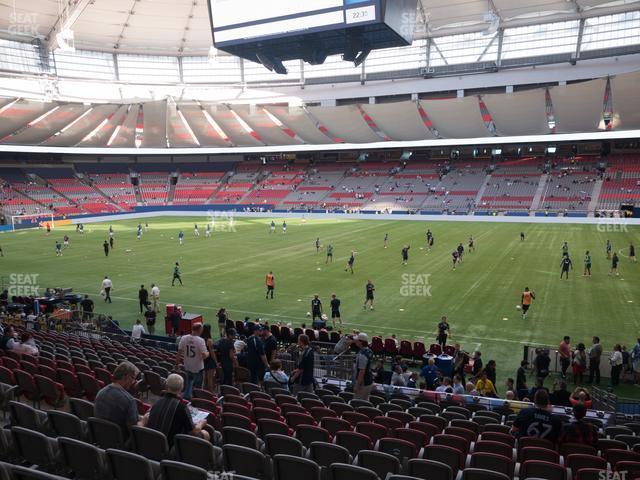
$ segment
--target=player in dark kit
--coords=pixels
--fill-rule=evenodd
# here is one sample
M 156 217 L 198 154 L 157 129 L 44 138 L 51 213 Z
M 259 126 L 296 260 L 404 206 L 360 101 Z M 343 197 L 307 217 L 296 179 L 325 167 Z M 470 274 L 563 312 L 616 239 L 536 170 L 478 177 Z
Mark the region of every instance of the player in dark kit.
M 114 247 L 114 237 L 110 237 L 109 240 L 109 244 L 111 249 L 115 248 Z
M 339 322 L 342 328 L 342 323 L 340 311 L 340 307 L 341 301 L 337 298 L 335 294 L 332 294 L 331 298 L 332 298 L 330 303 L 331 309 L 331 316 L 334 330 L 336 327 L 336 318 Z
M 464 248 L 462 243 L 461 242 L 457 248 L 458 256 L 458 263 L 462 263 L 463 256 L 464 252 Z
M 183 283 L 181 279 L 180 267 L 178 262 L 176 262 L 174 267 L 172 281 L 172 285 L 173 287 L 177 279 L 182 287 Z
M 456 250 L 452 252 L 453 270 L 457 269 L 456 268 L 456 264 L 458 263 L 458 259 L 459 255 L 457 250 Z
M 614 252 L 611 261 L 611 270 L 609 275 L 613 275 L 614 274 L 619 277 L 618 268 L 619 258 L 616 252 Z
M 374 293 L 375 289 L 374 284 L 370 281 L 372 280 L 368 280 L 368 281 L 365 288 L 366 290 L 366 296 L 365 301 L 363 307 L 366 311 L 367 304 L 368 302 L 370 306 L 370 310 L 374 310 Z
M 103 244 L 104 253 L 108 258 L 109 252 L 109 244 L 107 240 L 105 240 Z
M 388 233 L 386 233 L 384 239 L 384 248 L 387 248 L 388 247 L 388 243 L 389 237 Z
M 314 295 L 314 297 L 311 302 L 312 318 L 312 322 L 316 322 L 316 318 L 320 321 L 322 321 L 322 304 L 320 300 L 318 295 Z
M 634 244 L 630 244 L 629 249 L 629 255 L 630 259 L 634 262 L 638 262 L 637 261 L 635 254 L 635 248 Z
M 592 266 L 590 252 L 586 250 L 585 257 L 585 261 L 584 259 L 585 266 L 583 276 L 591 276 L 591 264 Z
M 450 330 L 450 326 L 446 316 L 442 316 L 437 328 L 438 328 L 437 342 L 443 349 L 446 345 L 447 339 L 450 334 L 451 334 Z
M 351 252 L 351 255 L 348 261 L 347 267 L 345 268 L 345 272 L 346 272 L 350 270 L 353 275 L 354 273 L 353 266 L 355 259 L 355 255 L 354 257 L 355 252 Z
M 401 255 L 402 257 L 402 261 L 403 265 L 407 265 L 408 263 L 408 252 L 411 246 L 407 245 L 402 249 Z
M 522 232 L 521 231 L 520 236 L 521 241 L 524 241 L 525 239 L 525 234 L 526 233 Z
M 428 250 L 430 250 L 433 245 L 433 235 L 430 229 L 428 231 L 427 229 L 426 237 Z
M 606 251 L 607 259 L 611 259 L 611 255 L 612 247 L 610 240 L 607 240 L 606 245 Z
M 320 251 L 320 242 L 319 237 L 318 237 L 315 242 L 316 252 L 317 253 L 321 252 Z
M 569 271 L 572 267 L 572 262 L 568 255 L 564 255 L 564 256 L 561 263 L 561 277 L 560 277 L 562 280 L 563 275 L 566 275 L 566 279 L 568 280 Z
M 326 259 L 325 264 L 332 263 L 333 261 L 333 247 L 330 243 L 327 247 L 326 252 Z
M 475 251 L 475 244 L 473 236 L 470 236 L 469 239 L 469 245 L 468 243 L 469 252 Z

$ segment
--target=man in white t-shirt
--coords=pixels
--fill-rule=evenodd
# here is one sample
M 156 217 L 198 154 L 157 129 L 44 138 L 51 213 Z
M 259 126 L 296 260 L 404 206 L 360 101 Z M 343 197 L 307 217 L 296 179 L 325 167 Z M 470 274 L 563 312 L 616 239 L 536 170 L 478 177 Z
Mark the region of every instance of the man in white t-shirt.
M 152 284 L 151 292 L 152 302 L 152 308 L 154 312 L 158 313 L 159 311 L 159 301 L 160 291 L 159 287 L 154 284 Z
M 202 388 L 203 381 L 204 361 L 209 355 L 205 340 L 200 336 L 202 332 L 203 327 L 201 323 L 193 323 L 191 334 L 183 336 L 179 341 L 177 359 L 177 364 L 183 363 L 187 376 L 183 398 L 187 400 L 191 400 L 192 388 Z
M 107 302 L 112 303 L 111 296 L 110 298 L 110 294 L 112 287 L 112 282 L 109 278 L 108 276 L 105 276 L 102 282 L 101 289 L 104 296 L 104 301 Z
M 132 328 L 131 339 L 135 342 L 139 341 L 142 337 L 143 334 L 147 334 L 144 327 L 141 323 L 140 319 L 137 319 L 135 324 Z

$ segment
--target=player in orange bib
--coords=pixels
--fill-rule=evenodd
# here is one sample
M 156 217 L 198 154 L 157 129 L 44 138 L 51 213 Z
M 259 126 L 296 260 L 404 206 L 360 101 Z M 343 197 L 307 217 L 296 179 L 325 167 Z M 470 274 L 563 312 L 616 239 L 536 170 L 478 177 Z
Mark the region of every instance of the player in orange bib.
M 266 298 L 267 299 L 269 299 L 269 295 L 273 300 L 274 296 L 275 282 L 275 278 L 273 274 L 274 273 L 270 271 L 266 276 L 266 278 L 265 282 L 267 287 Z
M 534 292 L 530 291 L 527 286 L 522 294 L 521 302 L 522 314 L 522 319 L 526 319 L 527 314 L 528 310 L 532 303 L 535 298 Z

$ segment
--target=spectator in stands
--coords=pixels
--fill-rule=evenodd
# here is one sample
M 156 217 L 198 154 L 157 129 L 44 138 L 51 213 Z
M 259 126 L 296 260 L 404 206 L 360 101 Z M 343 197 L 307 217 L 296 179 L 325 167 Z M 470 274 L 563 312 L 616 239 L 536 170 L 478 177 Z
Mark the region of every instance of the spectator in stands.
M 587 383 L 592 384 L 594 381 L 595 376 L 595 384 L 599 386 L 600 380 L 600 366 L 602 351 L 602 347 L 600 344 L 600 340 L 598 336 L 594 336 L 592 339 L 592 345 L 588 352 L 589 360 L 589 378 Z
M 147 329 L 150 335 L 155 335 L 155 325 L 157 317 L 156 311 L 148 304 L 145 313 L 144 311 L 145 322 L 147 326 Z
M 537 348 L 536 351 L 536 356 L 534 360 L 534 368 L 536 372 L 536 376 L 538 380 L 544 380 L 549 374 L 550 359 L 549 355 L 549 351 L 546 349 Z
M 475 386 L 472 382 L 468 382 L 465 386 L 465 394 L 471 396 L 478 396 L 480 393 L 476 390 Z M 473 402 L 473 399 L 469 401 Z
M 488 397 L 497 398 L 497 393 L 495 387 L 493 383 L 488 377 L 486 370 L 483 370 L 480 377 L 476 383 L 476 389 L 481 396 Z
M 282 370 L 282 364 L 281 360 L 277 359 L 273 359 L 270 363 L 269 369 L 265 373 L 263 381 L 265 382 L 269 381 L 279 384 L 281 388 L 289 390 L 289 378 L 287 374 Z
M 202 388 L 204 371 L 204 360 L 209 357 L 209 352 L 206 346 L 206 342 L 201 337 L 203 326 L 201 323 L 193 323 L 191 334 L 181 337 L 178 347 L 177 362 L 178 366 L 182 362 L 187 375 L 185 390 L 183 395 L 185 399 L 190 400 L 193 388 Z
M 270 362 L 276 358 L 277 350 L 277 341 L 275 337 L 271 332 L 269 327 L 264 326 L 262 329 L 262 338 L 266 359 L 270 366 Z
M 515 391 L 515 382 L 513 378 L 509 377 L 508 377 L 505 382 L 505 391 Z
M 527 374 L 526 370 L 530 363 L 526 360 L 522 360 L 519 367 L 517 371 L 515 388 L 516 396 L 519 400 L 527 396 L 529 389 L 527 385 Z
M 138 318 L 136 322 L 132 328 L 131 339 L 135 342 L 139 342 L 141 339 L 143 334 L 147 334 L 143 326 L 140 319 Z
M 451 379 L 445 376 L 442 380 L 441 384 L 436 388 L 436 392 L 441 393 L 454 393 L 453 389 L 451 385 Z
M 493 383 L 494 387 L 497 385 L 497 379 L 496 364 L 495 360 L 489 360 L 484 370 L 487 375 L 487 378 Z M 497 391 L 497 386 L 496 388 L 496 393 Z
M 565 379 L 567 370 L 571 363 L 572 353 L 569 336 L 564 336 L 562 341 L 559 345 L 558 349 L 558 353 L 561 369 L 561 375 L 563 379 Z
M 298 360 L 297 368 L 293 372 L 290 381 L 293 386 L 293 393 L 296 394 L 301 391 L 313 392 L 315 380 L 314 377 L 314 366 L 315 354 L 314 350 L 310 345 L 309 337 L 305 334 L 301 334 L 298 338 L 298 345 L 301 350 Z
M 462 379 L 459 374 L 455 374 L 453 378 L 452 389 L 454 394 L 458 395 L 462 395 L 465 393 L 465 389 L 463 384 Z
M 427 364 L 423 367 L 421 371 L 421 375 L 425 380 L 427 385 L 427 389 L 433 390 L 437 387 L 438 379 L 438 370 L 435 364 L 435 358 L 429 358 Z
M 570 395 L 567 389 L 567 385 L 565 381 L 557 382 L 557 380 L 554 384 L 554 391 L 550 395 L 550 401 L 552 405 L 563 406 L 571 406 Z
M 94 302 L 90 299 L 88 295 L 85 295 L 83 300 L 80 303 L 82 314 L 83 321 L 87 322 L 91 320 L 93 315 L 94 306 Z
M 166 437 L 170 448 L 173 444 L 175 435 L 180 434 L 188 434 L 208 440 L 210 437 L 208 432 L 203 429 L 207 423 L 206 419 L 202 420 L 194 425 L 192 418 L 187 406 L 180 401 L 180 395 L 184 386 L 184 381 L 181 375 L 175 374 L 171 374 L 167 377 L 165 394 L 150 409 L 146 426 L 149 428 L 162 432 Z
M 586 349 L 584 343 L 579 343 L 576 349 L 573 353 L 572 365 L 573 375 L 573 380 L 575 385 L 583 383 L 583 375 L 586 370 L 587 366 L 587 358 Z
M 411 375 L 411 372 L 406 372 L 403 368 L 401 364 L 395 364 L 391 379 L 391 385 L 394 386 L 406 387 L 409 379 Z
M 360 332 L 355 338 L 355 345 L 359 349 L 354 360 L 353 377 L 352 376 L 354 395 L 354 399 L 368 400 L 371 391 L 373 387 L 373 378 L 371 368 L 373 357 L 373 353 L 368 344 L 368 337 L 366 333 Z
M 587 407 L 581 403 L 577 403 L 573 408 L 574 421 L 563 425 L 562 431 L 560 436 L 559 443 L 574 443 L 588 445 L 593 447 L 597 447 L 598 437 L 598 431 L 596 426 L 583 420 L 587 413 Z
M 211 325 L 204 324 L 201 336 L 205 342 L 209 355 L 204 361 L 204 388 L 213 393 L 215 380 L 215 375 L 217 367 L 217 360 L 215 350 L 213 344 L 213 340 L 211 332 Z
M 385 371 L 384 364 L 382 360 L 377 360 L 375 365 L 372 370 L 373 378 L 374 376 L 374 383 L 383 384 L 384 384 L 385 376 Z
M 533 398 L 535 397 L 535 393 L 539 390 L 543 390 L 548 393 L 549 393 L 548 389 L 544 386 L 544 380 L 539 378 L 538 378 L 534 387 L 532 387 L 530 391 L 528 396 L 529 398 Z
M 411 372 L 406 386 L 409 388 L 418 388 L 417 382 L 418 380 L 418 374 L 415 372 Z
M 634 377 L 634 383 L 640 383 L 640 338 L 638 338 L 636 343 L 633 348 L 631 354 L 631 364 Z
M 128 391 L 136 382 L 138 370 L 132 363 L 126 361 L 121 363 L 113 372 L 112 377 L 112 383 L 102 388 L 98 393 L 94 402 L 94 416 L 101 419 L 110 421 L 119 426 L 125 439 L 129 436 L 129 427 L 136 425 L 140 425 L 144 426 L 146 422 L 146 416 L 141 418 L 138 413 L 138 409 L 136 401 Z
M 32 335 L 29 331 L 24 331 L 21 335 L 20 343 L 16 344 L 12 350 L 20 354 L 26 354 L 36 356 L 40 353 Z
M 234 345 L 234 340 L 237 334 L 235 329 L 231 328 L 226 330 L 225 337 L 221 338 L 216 344 L 217 352 L 217 357 L 219 361 L 223 375 L 222 382 L 223 385 L 233 385 L 233 369 L 238 366 L 238 362 Z
M 250 374 L 251 383 L 257 384 L 263 380 L 264 372 L 269 367 L 262 339 L 260 338 L 261 328 L 259 324 L 255 324 L 247 341 L 247 364 Z
M 7 350 L 12 350 L 19 344 L 16 340 L 16 334 L 14 330 L 13 326 L 9 325 L 9 326 L 5 328 L 3 337 L 0 340 L 0 349 Z
M 216 315 L 218 319 L 218 325 L 221 338 L 222 337 L 224 337 L 226 329 L 226 325 L 229 318 L 226 312 L 226 308 L 222 308 L 220 309 L 219 309 Z
M 539 389 L 535 394 L 534 399 L 534 406 L 521 410 L 518 414 L 512 426 L 512 432 L 517 438 L 526 437 L 534 437 L 543 438 L 555 443 L 559 436 L 561 431 L 561 420 L 550 412 L 549 394 L 544 390 Z
M 455 351 L 454 360 L 454 368 L 453 373 L 459 375 L 462 384 L 465 384 L 466 380 L 465 372 L 464 370 L 470 359 L 469 354 L 461 349 L 459 344 L 455 344 L 454 347 Z
M 473 355 L 473 361 L 474 361 L 472 369 L 472 375 L 475 380 L 480 374 L 483 369 L 483 362 L 481 358 L 481 353 L 480 351 L 476 351 Z
M 613 350 L 610 355 L 611 375 L 611 386 L 615 387 L 619 384 L 621 369 L 622 371 L 623 360 L 622 353 L 622 349 L 620 344 L 615 344 Z

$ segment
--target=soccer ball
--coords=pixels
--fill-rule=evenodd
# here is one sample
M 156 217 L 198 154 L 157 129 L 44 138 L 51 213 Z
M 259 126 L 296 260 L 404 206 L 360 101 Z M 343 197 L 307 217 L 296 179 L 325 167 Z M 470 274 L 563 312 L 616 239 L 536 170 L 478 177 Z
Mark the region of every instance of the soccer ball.
M 516 309 L 520 310 L 521 308 L 521 306 L 520 305 L 516 305 Z
M 311 313 L 309 312 L 307 312 L 306 315 L 307 317 L 311 317 Z
M 322 314 L 321 317 L 322 320 L 325 321 L 329 318 L 327 316 L 326 314 Z

